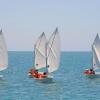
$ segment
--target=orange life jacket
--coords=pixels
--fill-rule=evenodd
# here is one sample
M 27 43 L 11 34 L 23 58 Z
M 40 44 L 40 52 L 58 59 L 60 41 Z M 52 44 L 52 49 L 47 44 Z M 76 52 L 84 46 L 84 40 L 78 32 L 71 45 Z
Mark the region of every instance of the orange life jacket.
M 34 69 L 30 69 L 29 73 L 32 74 L 30 75 L 36 78 L 46 78 L 48 76 L 41 73 L 36 72 L 36 70 Z
M 48 76 L 40 73 L 39 73 L 38 74 L 38 78 L 46 78 Z

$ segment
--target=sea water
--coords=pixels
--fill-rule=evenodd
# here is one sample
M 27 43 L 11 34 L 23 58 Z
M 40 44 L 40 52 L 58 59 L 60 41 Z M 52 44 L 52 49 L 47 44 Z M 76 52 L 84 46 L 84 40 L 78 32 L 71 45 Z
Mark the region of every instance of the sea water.
M 39 81 L 35 79 L 31 78 L 28 77 L 28 72 L 31 67 L 32 69 L 33 63 L 33 52 L 9 52 L 9 66 L 7 70 L 0 72 L 0 75 L 4 75 L 2 76 L 4 77 L 0 78 L 0 100 L 100 100 L 100 78 L 87 78 L 83 73 L 84 70 L 91 67 L 92 59 L 92 53 L 90 52 L 62 52 L 61 55 L 61 59 L 60 66 L 58 70 L 52 74 L 53 76 L 53 80 L 51 81 Z

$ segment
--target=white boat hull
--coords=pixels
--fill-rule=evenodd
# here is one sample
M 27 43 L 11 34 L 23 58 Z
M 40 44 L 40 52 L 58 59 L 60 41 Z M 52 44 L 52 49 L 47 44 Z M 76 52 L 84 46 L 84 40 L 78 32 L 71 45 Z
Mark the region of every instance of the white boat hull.
M 100 72 L 95 72 L 96 75 L 100 75 Z
M 51 76 L 49 76 L 45 78 L 35 78 L 36 80 L 37 81 L 41 83 L 43 83 L 48 84 L 53 83 L 53 77 Z
M 53 83 L 53 76 L 48 75 L 46 78 L 36 78 L 34 77 L 30 74 L 28 74 L 30 78 L 32 78 L 41 83 L 47 83 L 45 84 L 52 83 Z

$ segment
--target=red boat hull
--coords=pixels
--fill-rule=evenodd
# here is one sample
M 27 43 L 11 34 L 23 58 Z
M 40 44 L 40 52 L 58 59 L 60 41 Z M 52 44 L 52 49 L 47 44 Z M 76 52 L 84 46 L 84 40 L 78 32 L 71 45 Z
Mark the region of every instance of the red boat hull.
M 91 70 L 86 70 L 85 72 L 84 70 L 84 75 L 88 76 L 89 77 L 95 77 L 96 76 L 95 73 L 90 71 Z

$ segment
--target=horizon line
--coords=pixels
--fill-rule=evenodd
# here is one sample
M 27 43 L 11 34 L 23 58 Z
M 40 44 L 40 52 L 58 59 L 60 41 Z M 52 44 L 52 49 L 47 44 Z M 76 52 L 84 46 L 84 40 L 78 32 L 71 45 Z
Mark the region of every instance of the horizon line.
M 35 50 L 31 51 L 33 50 L 8 50 L 8 52 L 33 52 Z M 78 51 L 80 50 L 75 51 L 77 50 L 73 51 L 69 51 L 65 50 L 67 51 L 62 50 L 61 52 L 93 52 L 91 51 L 87 50 L 81 51 L 83 50 Z

